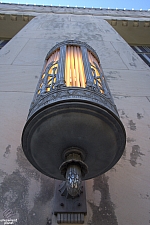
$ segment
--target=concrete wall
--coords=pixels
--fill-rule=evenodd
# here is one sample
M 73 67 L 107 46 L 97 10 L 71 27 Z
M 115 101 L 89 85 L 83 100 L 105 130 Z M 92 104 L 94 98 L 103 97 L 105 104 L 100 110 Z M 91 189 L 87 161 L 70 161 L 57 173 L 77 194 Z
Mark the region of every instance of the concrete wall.
M 17 225 L 46 225 L 47 218 L 51 219 L 53 225 L 56 225 L 56 219 L 53 213 L 53 202 L 54 180 L 43 175 L 33 168 L 25 157 L 21 148 L 21 133 L 27 117 L 28 111 L 42 68 L 46 54 L 56 43 L 70 39 L 74 39 L 86 42 L 95 49 L 99 57 L 112 94 L 127 133 L 127 144 L 124 154 L 115 167 L 103 175 L 86 182 L 88 212 L 85 220 L 85 224 L 98 225 L 148 225 L 150 222 L 150 166 L 149 162 L 150 152 L 150 91 L 149 87 L 150 79 L 150 69 L 106 21 L 95 16 L 87 15 L 53 14 L 41 14 L 30 21 L 0 52 L 0 100 L 1 104 L 0 111 L 0 219 L 3 219 L 6 214 L 12 214 L 11 218 L 18 219 Z

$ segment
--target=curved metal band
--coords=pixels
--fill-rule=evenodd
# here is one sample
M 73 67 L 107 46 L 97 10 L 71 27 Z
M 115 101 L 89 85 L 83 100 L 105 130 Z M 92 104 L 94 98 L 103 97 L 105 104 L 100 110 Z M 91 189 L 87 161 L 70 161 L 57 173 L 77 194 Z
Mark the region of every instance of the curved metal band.
M 68 41 L 64 41 L 57 44 L 48 52 L 46 57 L 45 60 L 47 60 L 53 52 L 60 48 L 62 46 L 68 45 L 79 46 L 85 47 L 87 50 L 91 51 L 93 55 L 94 55 L 98 62 L 99 64 L 100 62 L 99 58 L 96 52 L 92 47 L 87 44 L 87 43 L 75 40 L 66 40 Z

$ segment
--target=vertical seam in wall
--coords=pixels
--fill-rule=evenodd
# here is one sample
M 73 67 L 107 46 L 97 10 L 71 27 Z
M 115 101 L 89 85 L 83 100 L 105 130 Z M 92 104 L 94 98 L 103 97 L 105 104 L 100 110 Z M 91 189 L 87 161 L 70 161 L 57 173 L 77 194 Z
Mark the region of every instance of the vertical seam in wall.
M 139 55 L 137 54 L 127 42 L 126 44 L 130 47 L 130 51 L 131 49 L 134 55 L 136 53 L 136 57 L 137 55 L 138 61 L 139 59 L 142 63 L 146 64 L 144 65 L 146 69 L 146 71 L 149 71 L 149 67 Z M 112 43 L 111 43 L 115 50 L 117 51 L 113 45 Z M 131 69 L 127 67 L 129 71 Z M 122 61 L 124 62 L 123 59 Z M 126 63 L 125 65 L 127 66 Z M 135 70 L 137 70 L 136 68 Z M 121 58 L 121 57 L 120 56 L 120 58 Z M 132 70 L 133 72 L 133 69 Z M 138 68 L 138 70 L 139 70 L 139 69 Z M 143 69 L 142 70 L 143 72 Z
M 18 53 L 12 62 L 11 64 L 12 66 L 14 62 L 20 53 L 29 41 L 30 39 L 30 37 L 27 41 Z M 19 39 L 20 39 L 20 38 L 19 37 Z
M 126 66 L 127 70 L 129 70 L 129 69 L 123 60 L 120 54 L 118 54 L 118 52 L 113 45 L 111 41 L 110 42 L 115 51 L 122 61 L 125 66 Z

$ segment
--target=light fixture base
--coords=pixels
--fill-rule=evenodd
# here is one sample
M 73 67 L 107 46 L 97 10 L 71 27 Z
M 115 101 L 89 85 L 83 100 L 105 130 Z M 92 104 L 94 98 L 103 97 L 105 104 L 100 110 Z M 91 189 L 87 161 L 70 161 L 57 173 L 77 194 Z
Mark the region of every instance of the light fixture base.
M 60 168 L 61 173 L 65 178 L 66 174 L 66 173 L 68 166 L 72 164 L 77 165 L 80 167 L 82 176 L 83 178 L 88 171 L 88 166 L 82 161 L 83 155 L 83 153 L 79 150 L 73 147 L 71 149 L 70 147 L 68 151 L 65 151 L 65 161 L 61 164 L 59 170 Z

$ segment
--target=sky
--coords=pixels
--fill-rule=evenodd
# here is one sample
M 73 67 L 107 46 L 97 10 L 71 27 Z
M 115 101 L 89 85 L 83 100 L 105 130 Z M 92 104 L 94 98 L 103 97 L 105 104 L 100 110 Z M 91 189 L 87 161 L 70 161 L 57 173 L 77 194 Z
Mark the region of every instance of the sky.
M 114 9 L 118 8 L 119 9 L 126 9 L 133 10 L 131 9 L 137 10 L 141 10 L 139 9 L 146 10 L 150 9 L 150 0 L 127 0 L 123 1 L 119 0 L 112 1 L 114 0 L 71 0 L 73 1 L 67 0 L 0 0 L 1 3 L 9 3 L 30 4 L 43 5 L 64 6 L 70 6 L 76 7 L 74 6 L 83 7 L 106 8 Z

